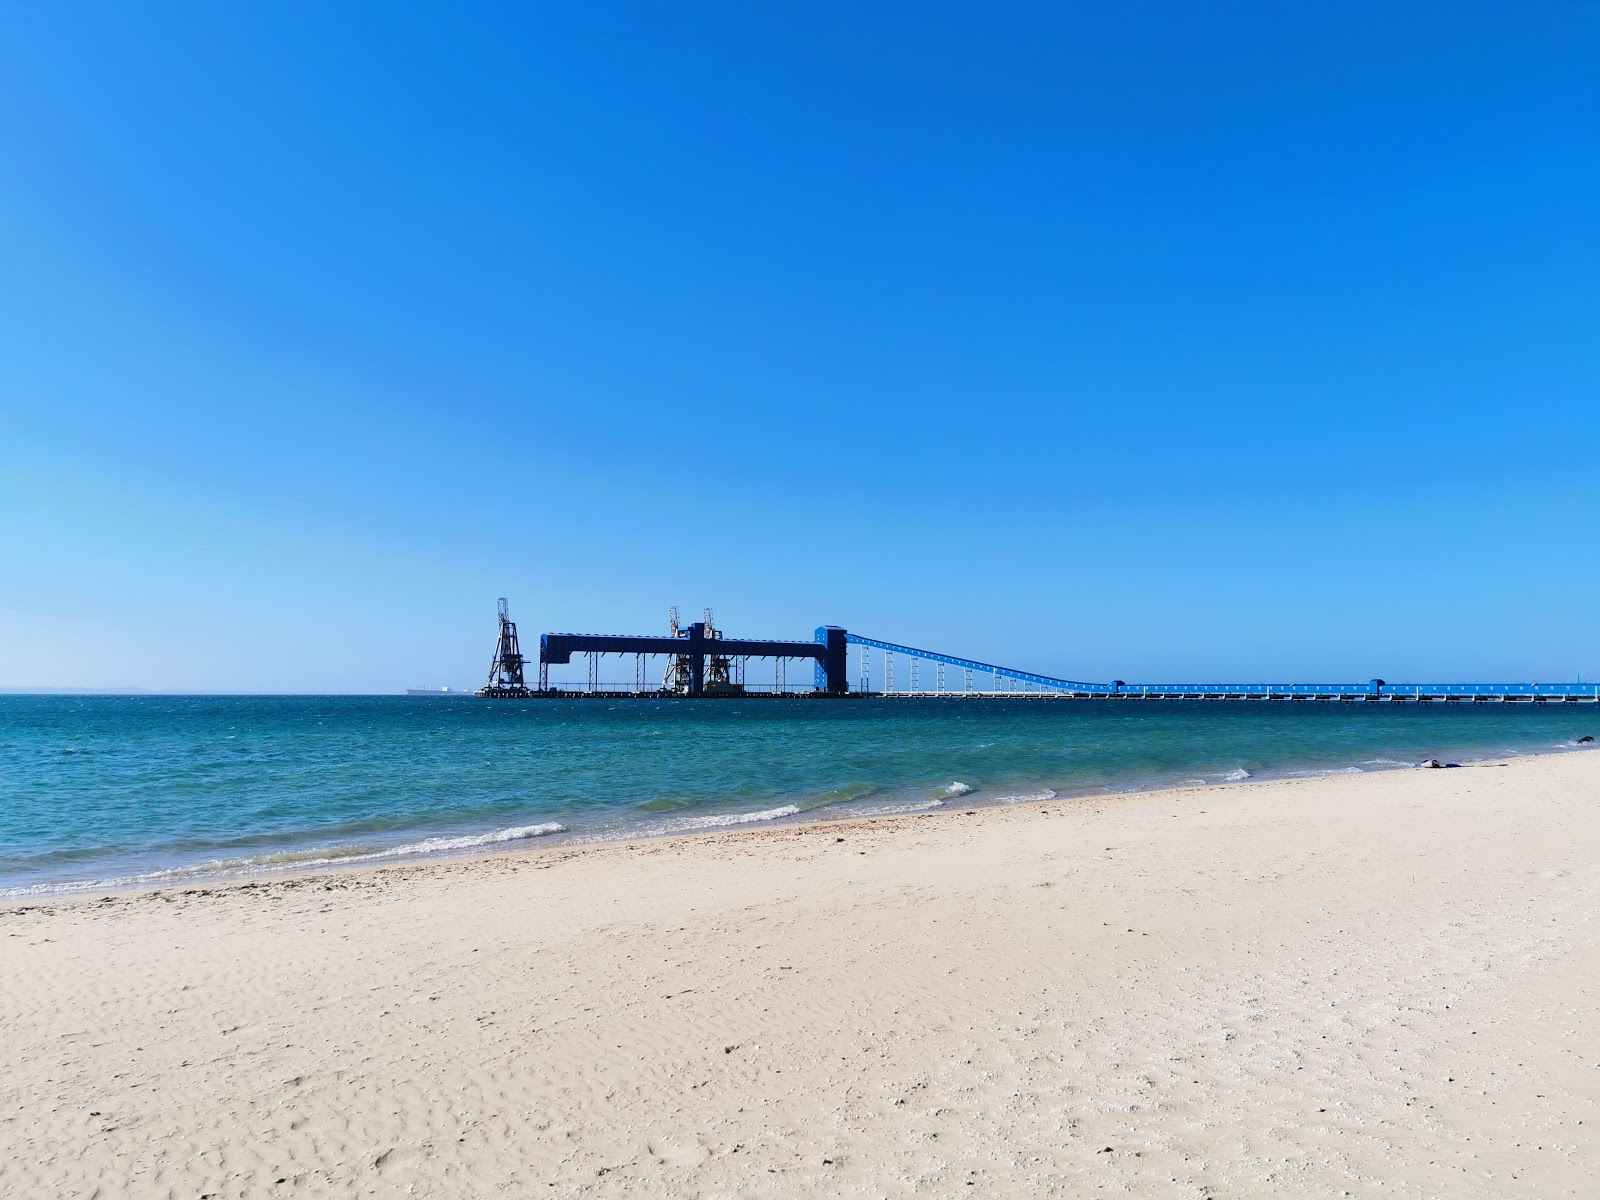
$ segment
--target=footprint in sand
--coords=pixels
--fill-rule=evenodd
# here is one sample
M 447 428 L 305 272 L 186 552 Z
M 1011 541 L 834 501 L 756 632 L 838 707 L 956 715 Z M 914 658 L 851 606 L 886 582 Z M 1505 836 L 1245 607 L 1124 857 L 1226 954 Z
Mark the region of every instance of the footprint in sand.
M 650 1138 L 647 1146 L 649 1153 L 663 1166 L 694 1166 L 704 1162 L 708 1156 L 706 1150 L 692 1138 L 658 1137 Z

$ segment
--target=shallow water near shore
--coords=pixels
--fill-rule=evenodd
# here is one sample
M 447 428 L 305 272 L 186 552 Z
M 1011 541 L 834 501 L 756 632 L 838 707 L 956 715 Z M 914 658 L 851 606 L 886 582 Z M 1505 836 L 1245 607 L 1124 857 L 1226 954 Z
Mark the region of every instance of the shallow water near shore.
M 477 852 L 531 842 L 566 843 L 1053 799 L 1180 785 L 1406 768 L 1429 756 L 1461 761 L 1576 748 L 1577 737 L 1600 733 L 1600 712 L 1589 706 L 1247 704 L 997 700 L 731 701 L 703 702 L 610 700 L 499 702 L 427 697 L 110 697 L 0 696 L 0 896 L 16 897 Z

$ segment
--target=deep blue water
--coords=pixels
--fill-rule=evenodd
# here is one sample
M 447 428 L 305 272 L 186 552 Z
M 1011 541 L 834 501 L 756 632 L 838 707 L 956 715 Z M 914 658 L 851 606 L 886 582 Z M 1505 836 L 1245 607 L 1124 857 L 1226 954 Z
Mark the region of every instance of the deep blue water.
M 1401 767 L 1431 755 L 1457 760 L 1568 748 L 1583 733 L 1600 734 L 1600 712 L 1593 707 L 1234 704 L 961 700 L 769 701 L 493 701 L 422 697 L 116 697 L 0 696 L 0 895 L 111 886 L 287 869 L 330 861 L 381 861 L 544 839 L 547 843 L 819 818 L 1092 794 L 1180 783 Z

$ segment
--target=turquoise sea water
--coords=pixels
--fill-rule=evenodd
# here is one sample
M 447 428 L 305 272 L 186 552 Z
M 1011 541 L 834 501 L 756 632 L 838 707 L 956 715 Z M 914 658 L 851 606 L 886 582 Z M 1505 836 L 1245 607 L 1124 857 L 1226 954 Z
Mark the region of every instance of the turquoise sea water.
M 62 697 L 0 696 L 0 895 L 15 896 L 465 852 L 541 839 L 546 844 L 834 817 L 1080 796 L 1190 782 L 1400 768 L 1429 755 L 1456 760 L 1573 748 L 1577 736 L 1600 733 L 1600 712 L 1591 707 L 1236 704 L 958 700 L 874 700 L 838 702 L 573 700 L 517 703 L 423 697 Z

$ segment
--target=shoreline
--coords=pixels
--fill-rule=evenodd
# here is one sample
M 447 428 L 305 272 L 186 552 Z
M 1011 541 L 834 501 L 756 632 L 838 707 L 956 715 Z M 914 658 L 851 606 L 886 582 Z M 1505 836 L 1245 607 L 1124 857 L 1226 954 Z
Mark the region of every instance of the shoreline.
M 1349 767 L 1203 782 L 1004 799 L 966 793 L 919 811 L 806 818 L 807 810 L 772 820 L 666 832 L 620 832 L 612 836 L 583 837 L 545 843 L 542 835 L 483 844 L 458 851 L 420 852 L 372 861 L 314 861 L 301 864 L 263 864 L 196 872 L 193 876 L 156 882 L 147 877 L 40 885 L 41 891 L 14 895 L 0 887 L 0 910 L 111 897 L 260 886 L 278 881 L 311 880 L 354 874 L 424 870 L 433 866 L 508 858 L 574 857 L 632 841 L 653 843 L 787 834 L 799 829 L 905 822 L 931 816 L 970 816 L 980 812 L 1151 797 L 1313 783 L 1330 778 L 1372 777 L 1420 769 L 1396 762 L 1378 767 L 1366 760 Z M 1448 769 L 1495 767 L 1595 750 L 1595 745 L 1576 745 L 1451 763 Z
M 0 904 L 71 895 L 271 878 L 376 863 L 418 862 L 511 849 L 698 833 L 733 826 L 811 822 L 1057 793 L 1059 799 L 1154 791 L 1210 783 L 1401 767 L 1431 756 L 1470 760 L 1573 749 L 1592 723 L 1563 711 L 1492 712 L 1483 707 L 1359 712 L 1290 705 L 1215 713 L 1187 705 L 1061 715 L 1052 705 L 984 705 L 954 715 L 916 704 L 870 706 L 837 720 L 827 705 L 784 716 L 767 706 L 680 706 L 659 714 L 623 704 L 568 712 L 487 706 L 389 705 L 300 697 L 285 703 L 174 700 L 135 720 L 119 704 L 43 705 L 18 708 L 7 811 L 0 820 Z
M 1600 1011 L 1600 756 L 1555 754 L 1464 767 L 1260 782 L 518 852 L 99 898 L 86 896 L 0 908 L 0 1036 L 13 1051 L 0 1123 L 0 1190 L 19 1194 L 420 1195 L 682 1196 L 819 1194 L 1073 1196 L 1113 1190 L 1164 1200 L 1280 1196 L 1527 1198 L 1588 1195 L 1600 1173 L 1591 1088 Z

